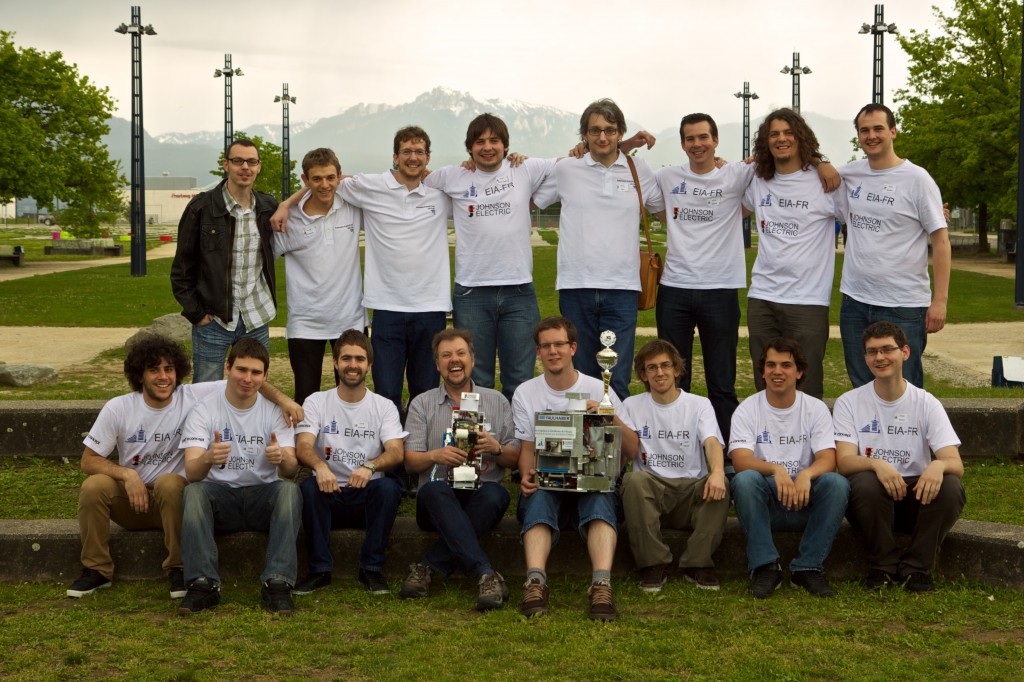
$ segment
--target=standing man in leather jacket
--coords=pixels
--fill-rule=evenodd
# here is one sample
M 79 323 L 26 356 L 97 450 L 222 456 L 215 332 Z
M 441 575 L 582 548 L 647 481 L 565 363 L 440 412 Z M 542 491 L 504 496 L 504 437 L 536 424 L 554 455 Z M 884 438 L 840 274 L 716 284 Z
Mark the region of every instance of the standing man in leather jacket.
M 194 383 L 222 379 L 227 349 L 240 338 L 253 337 L 269 349 L 269 323 L 277 315 L 272 233 L 270 219 L 278 204 L 270 195 L 254 191 L 253 186 L 260 170 L 259 150 L 250 140 L 239 139 L 226 149 L 223 165 L 226 177 L 217 187 L 194 198 L 188 205 L 179 223 L 177 249 L 170 275 L 174 297 L 182 306 L 182 313 L 192 324 Z

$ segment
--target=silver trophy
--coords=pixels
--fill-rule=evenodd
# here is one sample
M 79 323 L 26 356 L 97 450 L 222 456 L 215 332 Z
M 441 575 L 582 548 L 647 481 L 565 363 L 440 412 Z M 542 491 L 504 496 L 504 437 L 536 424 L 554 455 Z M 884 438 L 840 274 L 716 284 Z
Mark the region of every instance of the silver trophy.
M 610 347 L 616 343 L 616 336 L 614 332 L 610 330 L 605 330 L 599 337 L 600 341 L 604 347 L 596 355 L 597 363 L 603 370 L 602 374 L 604 383 L 604 394 L 600 403 L 597 409 L 597 414 L 614 414 L 614 408 L 609 396 L 609 387 L 611 375 L 611 369 L 617 364 L 618 358 L 618 354 Z

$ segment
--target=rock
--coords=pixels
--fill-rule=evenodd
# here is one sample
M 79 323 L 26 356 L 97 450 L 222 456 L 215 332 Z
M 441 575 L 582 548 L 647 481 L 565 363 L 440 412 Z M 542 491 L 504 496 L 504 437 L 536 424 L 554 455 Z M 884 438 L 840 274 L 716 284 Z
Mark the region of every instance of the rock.
M 0 369 L 0 385 L 12 387 L 27 387 L 55 381 L 59 375 L 54 368 L 47 366 L 23 364 L 1 364 Z
M 152 333 L 168 337 L 180 343 L 191 340 L 192 325 L 185 317 L 180 314 L 175 313 L 162 316 L 154 319 L 152 323 L 147 329 Z

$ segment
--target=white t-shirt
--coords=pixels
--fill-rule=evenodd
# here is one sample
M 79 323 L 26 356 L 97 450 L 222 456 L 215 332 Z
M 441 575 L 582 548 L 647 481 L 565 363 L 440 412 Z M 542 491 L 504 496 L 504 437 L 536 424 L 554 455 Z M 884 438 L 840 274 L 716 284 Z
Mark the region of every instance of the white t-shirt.
M 853 443 L 857 446 L 859 455 L 881 459 L 894 466 L 901 476 L 919 476 L 932 460 L 932 452 L 950 445 L 960 446 L 960 442 L 941 403 L 928 392 L 908 383 L 904 393 L 897 401 L 887 402 L 877 396 L 872 382 L 847 392 L 838 398 L 834 406 L 834 433 L 836 441 Z
M 754 177 L 744 196 L 744 207 L 756 212 L 758 235 L 758 252 L 751 274 L 751 282 L 748 297 L 779 303 L 828 306 L 831 298 L 835 259 L 835 217 L 844 213 L 835 203 L 846 196 L 842 187 L 829 194 L 824 193 L 818 173 L 814 170 L 808 169 L 786 174 L 777 174 L 770 180 Z
M 397 181 L 390 170 L 380 174 L 360 174 L 341 182 L 338 192 L 346 202 L 362 209 L 366 245 L 363 306 L 368 309 L 379 309 L 397 312 L 451 311 L 449 257 L 447 227 L 451 206 L 448 196 L 421 183 L 413 191 Z
M 565 393 L 587 393 L 590 400 L 600 401 L 604 394 L 603 381 L 579 372 L 577 380 L 572 387 L 563 391 L 553 390 L 547 383 L 543 374 L 521 384 L 514 393 L 512 404 L 514 426 L 516 437 L 523 441 L 534 441 L 535 413 L 546 410 L 566 410 L 570 401 L 565 397 Z M 609 390 L 610 399 L 617 412 L 622 403 L 613 390 Z
M 161 474 L 172 473 L 185 477 L 184 454 L 180 441 L 183 424 L 188 414 L 197 403 L 217 392 L 224 393 L 226 380 L 181 385 L 173 392 L 170 404 L 162 408 L 153 408 L 146 404 L 142 392 L 138 391 L 111 399 L 105 404 L 82 444 L 105 458 L 116 448 L 118 452 L 118 465 L 135 469 L 144 484 L 151 485 Z
M 231 487 L 243 487 L 267 484 L 279 480 L 276 466 L 268 462 L 264 454 L 271 441 L 271 435 L 275 434 L 280 447 L 294 447 L 293 429 L 287 424 L 279 406 L 257 394 L 256 403 L 250 408 L 240 409 L 230 405 L 223 390 L 200 401 L 187 417 L 182 432 L 182 448 L 199 447 L 208 448 L 213 441 L 215 432 L 220 432 L 221 442 L 232 442 L 232 448 L 226 465 L 211 467 L 205 479 Z
M 609 167 L 594 161 L 588 152 L 582 159 L 565 158 L 556 163 L 554 170 L 534 196 L 534 203 L 541 209 L 561 200 L 556 289 L 589 288 L 639 291 L 640 209 L 635 184 L 624 154 L 620 153 L 615 162 Z M 634 160 L 645 204 L 653 209 L 663 202 L 653 173 L 643 158 Z
M 927 307 L 932 302 L 928 271 L 928 235 L 937 230 L 947 227 L 939 189 L 927 171 L 906 160 L 893 168 L 877 171 L 871 169 L 866 159 L 847 164 L 839 169 L 847 189 L 848 213 L 844 218 L 849 227 L 840 290 L 860 302 L 887 307 Z
M 708 469 L 703 444 L 709 437 L 715 437 L 719 443 L 723 441 L 711 402 L 707 398 L 681 391 L 679 397 L 669 405 L 657 403 L 649 392 L 629 397 L 622 404 L 617 416 L 630 428 L 636 431 L 640 441 L 640 451 L 633 461 L 634 471 L 641 471 L 668 478 L 683 478 L 698 479 L 707 475 Z
M 337 478 L 339 486 L 345 486 L 352 472 L 366 462 L 377 458 L 384 451 L 383 444 L 390 440 L 402 439 L 407 435 L 402 428 L 397 409 L 392 402 L 368 390 L 358 403 L 350 403 L 342 400 L 335 389 L 311 394 L 303 403 L 304 419 L 295 429 L 296 433 L 310 433 L 315 435 L 314 449 L 319 457 L 326 460 L 330 468 Z M 374 472 L 370 479 L 382 478 L 383 472 Z
M 287 233 L 274 232 L 274 258 L 284 256 L 288 307 L 286 336 L 297 339 L 336 339 L 347 329 L 365 329 L 366 317 L 361 301 L 362 297 L 359 239 L 362 222 L 361 212 L 335 194 L 333 206 L 326 215 L 308 216 L 303 209 L 310 197 L 305 198 L 288 212 Z
M 755 164 L 735 163 L 698 175 L 687 165 L 660 168 L 654 172 L 660 188 L 667 219 L 667 246 L 665 267 L 661 281 L 662 285 L 691 289 L 737 289 L 746 287 L 746 267 L 742 227 L 742 197 L 753 176 Z
M 453 204 L 456 239 L 455 262 L 455 282 L 467 287 L 511 285 L 532 282 L 533 261 L 530 240 L 532 226 L 530 210 L 531 198 L 554 167 L 554 159 L 530 159 L 513 168 L 506 159 L 499 170 L 492 172 L 468 171 L 458 166 L 448 166 L 429 174 L 423 183 L 447 193 Z
M 795 404 L 786 409 L 776 409 L 768 403 L 765 391 L 761 391 L 744 400 L 737 408 L 732 417 L 729 453 L 739 449 L 751 450 L 758 459 L 785 467 L 792 478 L 814 463 L 814 453 L 827 449 L 835 449 L 831 416 L 827 407 L 821 400 L 797 391 Z

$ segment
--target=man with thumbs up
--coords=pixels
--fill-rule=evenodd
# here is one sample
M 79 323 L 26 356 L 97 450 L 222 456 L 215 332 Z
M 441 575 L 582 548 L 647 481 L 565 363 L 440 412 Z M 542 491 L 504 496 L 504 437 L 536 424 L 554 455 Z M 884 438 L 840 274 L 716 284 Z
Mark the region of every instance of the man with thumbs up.
M 185 421 L 181 441 L 185 449 L 185 473 L 189 483 L 183 496 L 182 554 L 187 592 L 177 611 L 184 616 L 216 606 L 220 600 L 220 582 L 214 534 L 253 530 L 268 532 L 266 559 L 261 580 L 261 598 L 264 606 L 273 613 L 291 614 L 293 606 L 290 594 L 297 575 L 296 541 L 301 515 L 301 499 L 297 485 L 281 478 L 294 476 L 297 469 L 293 433 L 280 408 L 258 394 L 269 369 L 269 355 L 262 344 L 252 339 L 242 339 L 233 346 L 226 361 L 227 381 L 225 389 L 198 404 Z

